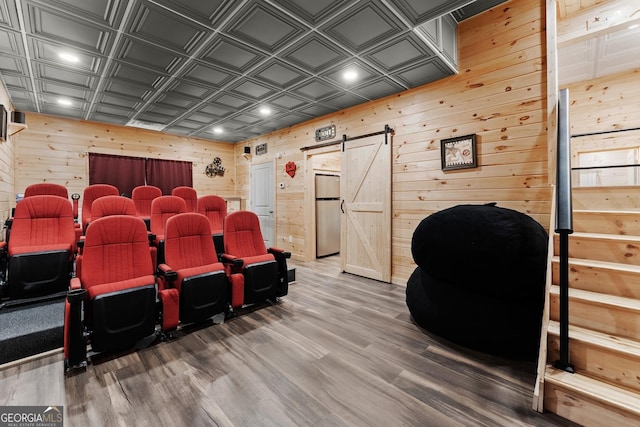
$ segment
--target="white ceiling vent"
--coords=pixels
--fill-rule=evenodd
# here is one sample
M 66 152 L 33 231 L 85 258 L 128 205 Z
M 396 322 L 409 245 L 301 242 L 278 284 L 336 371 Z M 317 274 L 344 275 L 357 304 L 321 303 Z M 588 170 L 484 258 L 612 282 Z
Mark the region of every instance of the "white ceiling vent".
M 158 131 L 162 131 L 164 129 L 165 125 L 159 123 L 147 122 L 133 119 L 128 122 L 127 122 L 126 126 L 139 128 Z

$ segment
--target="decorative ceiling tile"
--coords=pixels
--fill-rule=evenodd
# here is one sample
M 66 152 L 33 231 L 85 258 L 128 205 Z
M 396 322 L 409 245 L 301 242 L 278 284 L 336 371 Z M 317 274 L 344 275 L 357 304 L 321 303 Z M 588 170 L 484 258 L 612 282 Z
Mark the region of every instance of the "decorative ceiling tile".
M 104 72 L 104 66 L 106 59 L 101 55 L 80 50 L 58 43 L 52 43 L 47 41 L 34 38 L 28 39 L 32 56 L 34 61 L 45 62 L 68 68 L 72 70 L 78 70 L 89 73 L 98 74 Z M 73 63 L 66 62 L 61 59 L 60 55 L 66 53 L 72 53 L 78 60 Z
M 370 0 L 348 10 L 341 16 L 337 19 L 332 20 L 327 24 L 321 28 L 321 31 L 333 38 L 343 45 L 356 52 L 361 52 L 371 47 L 380 42 L 407 30 L 397 18 L 391 13 L 378 1 Z
M 94 90 L 97 83 L 97 79 L 94 75 L 73 71 L 66 68 L 62 68 L 44 64 L 42 63 L 36 63 L 34 69 L 35 77 L 40 80 L 47 80 L 59 82 L 64 84 L 66 83 L 81 86 L 88 90 Z
M 272 104 L 287 110 L 293 110 L 302 107 L 309 102 L 305 99 L 294 96 L 287 93 L 283 93 L 269 100 L 270 104 Z
M 225 106 L 217 104 L 210 103 L 199 109 L 202 112 L 219 118 L 223 118 L 228 116 L 238 111 L 234 108 Z
M 343 109 L 363 103 L 367 101 L 367 99 L 355 94 L 349 92 L 345 92 L 338 95 L 322 100 L 323 104 L 330 106 L 339 110 Z
M 373 80 L 382 76 L 383 75 L 360 60 L 355 59 L 350 61 L 343 63 L 324 72 L 320 76 L 327 80 L 328 80 L 334 84 L 343 88 L 348 88 L 352 86 Z M 352 73 L 349 77 L 346 73 Z
M 301 19 L 305 21 L 310 25 L 314 26 L 320 23 L 326 19 L 338 9 L 345 6 L 345 2 L 342 0 L 316 0 L 312 1 L 304 0 L 273 0 L 275 2 Z
M 357 93 L 357 94 L 370 100 L 381 98 L 401 91 L 405 89 L 405 87 L 399 85 L 388 78 L 383 78 L 372 82 L 360 85 L 352 89 L 352 92 Z
M 168 74 L 163 74 L 159 72 L 153 72 L 148 69 L 121 61 L 114 61 L 108 74 L 110 79 L 121 80 L 150 87 L 156 87 L 163 81 L 168 78 Z
M 338 109 L 319 103 L 315 103 L 317 104 L 312 104 L 305 108 L 298 109 L 301 112 L 307 114 L 313 117 L 317 117 L 337 111 Z
M 206 36 L 209 31 L 206 27 L 201 26 L 178 15 L 171 13 L 165 9 L 151 4 L 139 4 L 134 14 L 134 17 L 129 26 L 129 34 L 143 39 L 147 41 L 179 52 L 185 55 L 189 55 L 202 39 Z
M 16 55 L 24 55 L 24 49 L 22 41 L 21 34 L 17 32 L 7 30 L 0 28 L 0 53 L 4 55 L 5 54 Z
M 157 47 L 158 46 L 129 37 L 123 40 L 118 53 L 117 58 L 142 67 L 145 67 L 160 73 L 171 73 L 185 58 L 171 51 Z
M 238 4 L 237 0 L 155 0 L 156 3 L 161 4 L 169 10 L 178 11 L 182 14 L 205 25 L 215 24 L 229 15 L 232 11 L 231 7 Z
M 403 15 L 407 19 L 415 26 L 437 17 L 444 15 L 462 7 L 470 3 L 470 0 L 431 0 L 427 1 L 421 0 L 389 0 Z M 480 0 L 481 2 L 486 0 Z
M 251 104 L 251 101 L 247 99 L 226 93 L 220 93 L 219 95 L 212 99 L 212 101 L 218 104 L 222 104 L 224 106 L 239 109 L 245 108 Z
M 235 84 L 227 89 L 229 91 L 254 100 L 259 101 L 275 93 L 277 91 L 271 87 L 249 80 L 245 79 Z
M 0 55 L 0 73 L 4 74 L 8 73 L 13 74 L 23 75 L 28 76 L 28 69 L 27 64 L 25 60 L 17 57 L 4 56 Z
M 70 14 L 41 7 L 34 4 L 26 4 L 24 8 L 25 10 L 25 24 L 29 30 L 31 36 L 46 40 L 60 43 L 80 49 L 101 54 L 105 54 L 110 46 L 115 34 L 112 30 L 94 25 L 90 22 L 79 19 Z
M 217 87 L 221 87 L 237 77 L 237 75 L 228 71 L 209 65 L 198 62 L 195 62 L 189 66 L 182 76 L 183 79 L 190 80 L 198 83 Z
M 253 0 L 246 5 L 242 10 L 237 13 L 224 32 L 251 45 L 261 48 L 271 53 L 275 52 L 282 47 L 304 32 L 305 28 L 293 19 L 266 3 L 261 1 Z
M 238 73 L 243 73 L 248 69 L 259 61 L 264 59 L 264 55 L 258 50 L 241 44 L 226 37 L 219 37 L 214 40 L 211 47 L 204 54 L 201 59 L 212 64 L 217 65 Z
M 268 61 L 262 66 L 252 73 L 252 77 L 259 80 L 281 89 L 284 89 L 309 77 L 310 75 L 282 61 L 274 59 Z
M 282 53 L 282 58 L 295 64 L 312 73 L 317 73 L 328 67 L 340 62 L 344 61 L 349 58 L 348 53 L 328 40 L 321 37 L 313 32 Z
M 449 70 L 441 60 L 437 59 L 433 59 L 422 63 L 417 64 L 397 72 L 393 75 L 407 85 L 407 87 L 415 87 L 430 82 L 438 80 L 450 75 L 454 74 L 453 71 Z
M 315 78 L 301 84 L 296 87 L 291 89 L 290 91 L 311 100 L 316 101 L 322 99 L 340 92 L 339 89 L 321 80 Z
M 435 53 L 413 33 L 408 33 L 388 41 L 381 45 L 367 52 L 366 58 L 387 72 L 391 72 L 398 69 L 426 59 L 435 56 Z
M 115 28 L 117 27 L 124 13 L 126 2 L 115 0 L 34 0 L 46 6 L 65 10 L 70 14 L 77 16 L 81 16 L 86 19 L 98 24 Z M 30 3 L 35 1 L 26 0 Z

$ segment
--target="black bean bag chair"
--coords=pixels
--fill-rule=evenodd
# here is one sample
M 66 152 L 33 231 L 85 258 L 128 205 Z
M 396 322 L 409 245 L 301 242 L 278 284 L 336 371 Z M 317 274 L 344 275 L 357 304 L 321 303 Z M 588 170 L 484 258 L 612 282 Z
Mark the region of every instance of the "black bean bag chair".
M 542 226 L 530 217 L 520 212 L 491 205 L 461 205 L 432 214 L 423 220 L 415 230 L 412 241 L 412 254 L 418 266 L 407 283 L 406 302 L 413 318 L 418 325 L 450 341 L 480 351 L 500 356 L 521 359 L 536 359 L 544 298 L 548 235 Z

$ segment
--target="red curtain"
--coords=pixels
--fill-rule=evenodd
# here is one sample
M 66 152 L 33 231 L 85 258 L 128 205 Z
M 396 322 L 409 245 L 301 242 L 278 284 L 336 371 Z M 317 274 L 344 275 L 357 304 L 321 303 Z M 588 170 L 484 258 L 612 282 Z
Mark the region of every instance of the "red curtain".
M 153 185 L 159 187 L 165 195 L 170 195 L 173 188 L 180 186 L 187 186 L 192 187 L 193 183 L 192 168 L 192 163 L 184 161 L 166 160 L 102 154 L 89 153 L 89 184 L 110 184 L 116 186 L 121 194 L 131 197 L 133 188 L 140 185 Z
M 145 159 L 143 158 L 92 153 L 89 153 L 89 184 L 111 184 L 118 188 L 120 194 L 124 194 L 130 197 L 134 187 L 145 184 Z
M 173 188 L 180 186 L 193 186 L 192 163 L 183 161 L 152 159 L 147 159 L 146 166 L 146 171 L 147 185 L 154 185 L 162 190 L 163 195 L 170 195 Z

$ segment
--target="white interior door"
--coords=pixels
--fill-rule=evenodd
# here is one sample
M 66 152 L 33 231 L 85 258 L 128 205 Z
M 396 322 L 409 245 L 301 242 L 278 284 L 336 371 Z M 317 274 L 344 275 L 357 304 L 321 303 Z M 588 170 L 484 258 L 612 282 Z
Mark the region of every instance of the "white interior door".
M 345 142 L 342 161 L 341 195 L 343 199 L 342 206 L 343 213 L 342 218 L 341 258 L 343 271 L 387 282 L 391 280 L 391 142 L 385 143 L 384 134 Z
M 274 189 L 275 185 L 274 178 L 274 167 L 272 162 L 268 162 L 251 166 L 251 210 L 256 213 L 260 221 L 261 230 L 266 247 L 274 246 L 275 240 Z

